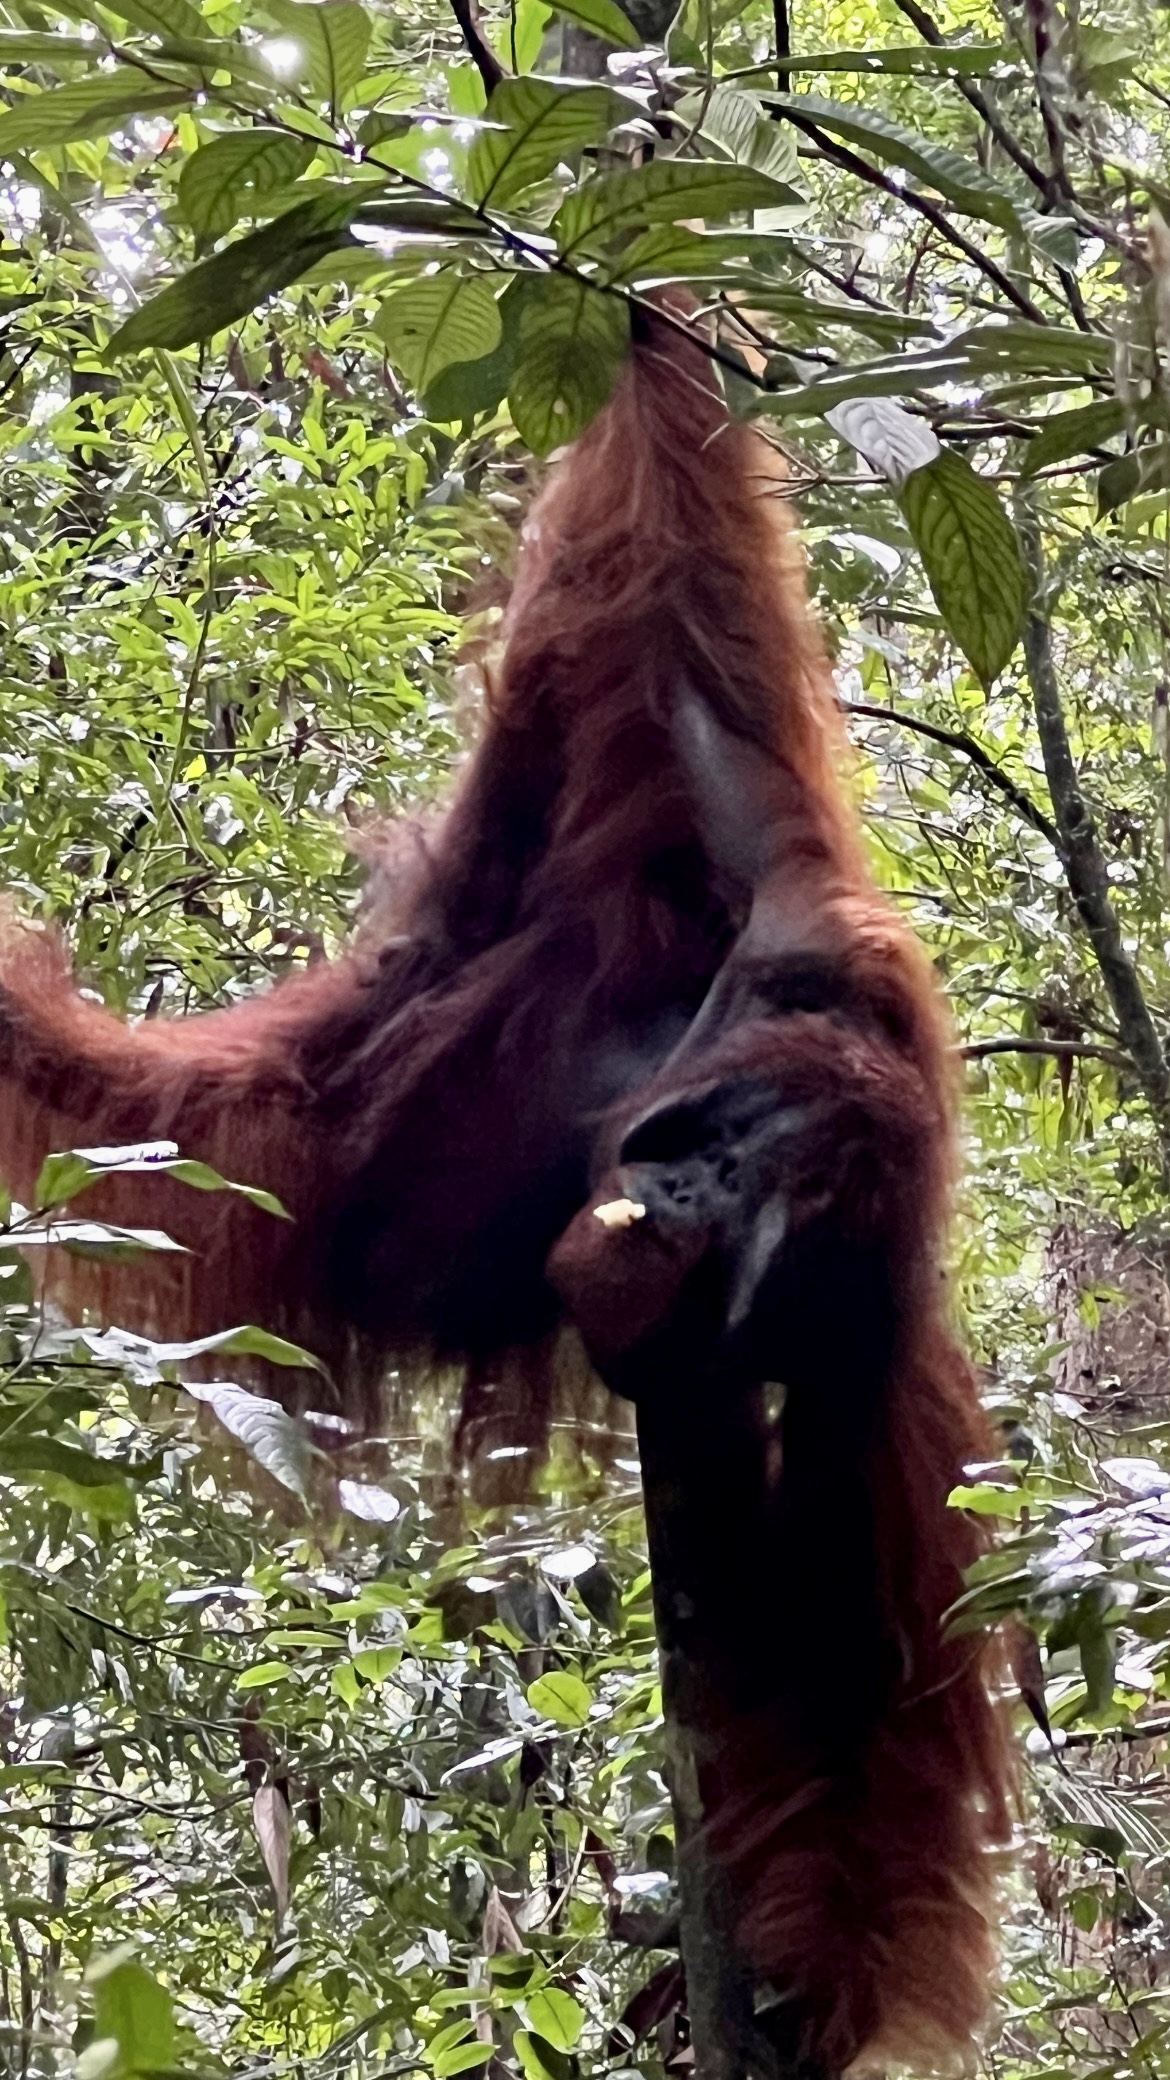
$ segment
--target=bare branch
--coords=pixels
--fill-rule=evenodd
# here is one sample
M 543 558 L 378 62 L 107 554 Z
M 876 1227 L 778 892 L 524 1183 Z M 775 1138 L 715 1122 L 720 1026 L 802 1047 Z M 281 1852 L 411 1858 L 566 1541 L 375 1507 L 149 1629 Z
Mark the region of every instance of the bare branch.
M 1047 840 L 1060 857 L 1064 857 L 1064 845 L 1058 828 L 1032 800 L 1025 790 L 1009 776 L 986 749 L 966 731 L 952 730 L 903 713 L 894 708 L 862 703 L 843 703 L 846 713 L 892 722 L 912 732 L 956 751 L 968 759 L 1013 806 L 1025 821 Z
M 1013 1054 L 1029 1056 L 1045 1056 L 1057 1059 L 1097 1059 L 1132 1073 L 1134 1065 L 1130 1056 L 1117 1049 L 1094 1043 L 1070 1040 L 1052 1040 L 1037 1038 L 1012 1037 L 964 1044 L 957 1050 L 964 1060 L 975 1061 L 998 1055 Z
M 1160 1130 L 1166 1155 L 1170 1162 L 1170 1069 L 1133 959 L 1125 945 L 1112 897 L 1107 864 L 1080 783 L 1067 731 L 1054 659 L 1046 599 L 1042 540 L 1035 507 L 1023 491 L 1016 498 L 1017 524 L 1032 576 L 1033 594 L 1025 621 L 1023 645 L 1048 784 L 1059 833 L 1067 881 L 1091 944 L 1118 1023 L 1120 1039 L 1128 1052 Z
M 489 99 L 495 87 L 508 75 L 481 32 L 476 0 L 449 0 L 469 54 L 479 73 L 486 93 Z

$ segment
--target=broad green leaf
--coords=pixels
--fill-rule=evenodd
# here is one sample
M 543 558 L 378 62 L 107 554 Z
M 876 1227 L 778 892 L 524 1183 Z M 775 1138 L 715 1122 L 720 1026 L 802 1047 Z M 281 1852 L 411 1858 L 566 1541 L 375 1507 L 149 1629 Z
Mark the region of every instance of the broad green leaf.
M 1026 571 L 1014 528 L 994 488 L 953 450 L 946 450 L 907 477 L 901 489 L 900 502 L 923 563 L 935 599 L 947 629 L 983 684 L 989 689 L 1009 661 L 1020 632 L 1028 596 Z
M 588 146 L 603 142 L 626 109 L 618 94 L 603 85 L 564 86 L 547 79 L 528 77 L 504 80 L 493 92 L 487 110 L 488 122 L 502 127 L 480 129 L 471 147 L 468 162 L 468 191 L 475 202 L 484 208 L 501 208 L 528 187 L 550 174 L 556 166 Z
M 100 2038 L 115 2038 L 119 2048 L 121 2069 L 128 2074 L 149 2073 L 172 2064 L 175 2034 L 171 1996 L 141 1963 L 127 1959 L 97 1980 L 95 2002 L 95 2034 Z
M 804 201 L 795 191 L 752 168 L 722 162 L 658 158 L 641 167 L 595 176 L 566 198 L 553 224 L 561 253 L 569 256 L 580 248 L 647 224 L 678 222 L 681 218 L 708 215 L 721 218 L 739 211 Z
M 694 280 L 726 277 L 727 270 L 758 258 L 763 264 L 776 259 L 785 249 L 776 235 L 744 232 L 708 232 L 677 224 L 662 224 L 639 233 L 604 262 L 602 278 L 611 283 L 648 284 L 686 278 Z M 756 288 L 753 279 L 752 303 L 755 308 Z M 794 209 L 794 216 L 807 214 Z
M 816 96 L 768 95 L 767 103 L 784 113 L 798 114 L 881 162 L 902 168 L 962 211 L 998 225 L 1003 230 L 1020 232 L 1019 216 L 1009 195 L 962 155 L 860 105 L 843 104 Z
M 628 315 L 625 304 L 566 276 L 549 275 L 526 283 L 520 322 L 516 365 L 508 391 L 509 410 L 519 433 L 536 454 L 543 454 L 577 436 L 608 398 L 628 349 Z
M 466 118 L 476 118 L 485 114 L 486 98 L 482 77 L 476 67 L 467 58 L 446 66 L 446 76 L 449 102 L 453 114 Z
M 635 50 L 641 48 L 643 40 L 631 22 L 614 0 L 553 0 L 556 11 L 604 41 L 620 48 Z
M 415 118 L 407 111 L 381 110 L 373 111 L 362 120 L 357 131 L 357 140 L 364 150 L 370 151 L 389 140 L 401 138 L 411 129 Z
M 135 1470 L 122 1462 L 97 1457 L 54 1437 L 40 1436 L 26 1437 L 19 1434 L 0 1434 L 0 1473 L 16 1478 L 47 1472 L 60 1475 L 81 1487 L 119 1484 Z M 148 1471 L 158 1472 L 158 1465 L 139 1470 L 138 1478 Z
M 199 40 L 209 37 L 214 33 L 193 0 L 110 0 L 111 10 L 133 25 L 159 37 Z
M 238 1691 L 247 1691 L 264 1687 L 290 1679 L 292 1672 L 287 1665 L 279 1661 L 266 1661 L 243 1671 L 236 1679 L 234 1687 Z
M 579 2041 L 585 2018 L 584 2011 L 572 1995 L 556 1987 L 547 1986 L 527 1997 L 523 2005 L 528 2028 L 537 2032 L 557 2049 L 567 2052 L 572 2051 Z
M 901 355 L 858 365 L 841 372 L 760 396 L 755 410 L 769 416 L 819 417 L 845 401 L 881 396 L 908 396 L 919 390 L 971 377 L 972 364 L 959 341 L 918 354 Z
M 1077 1643 L 1086 1693 L 1083 1715 L 1089 1719 L 1107 1718 L 1111 1710 L 1115 1685 L 1118 1637 L 1116 1627 L 1106 1625 L 1096 1609 L 1088 1609 L 1082 1616 Z
M 322 1370 L 319 1360 L 302 1347 L 270 1332 L 249 1324 L 185 1342 L 166 1342 L 150 1340 L 149 1349 L 159 1363 L 183 1364 L 194 1358 L 216 1353 L 221 1354 L 259 1357 L 270 1363 L 295 1369 Z
M 233 1382 L 186 1382 L 188 1395 L 210 1407 L 224 1428 L 237 1438 L 260 1466 L 307 1505 L 312 1448 L 303 1429 L 277 1403 L 250 1392 Z
M 1119 457 L 1104 468 L 1097 478 L 1098 502 L 1098 518 L 1102 518 L 1145 493 L 1170 488 L 1170 442 L 1165 441 L 1146 446 Z
M 517 2030 L 514 2039 L 514 2048 L 526 2080 L 573 2080 L 575 2069 L 574 2060 L 535 2031 Z
M 430 2061 L 437 2080 L 452 2080 L 452 2076 L 484 2065 L 496 2055 L 498 2048 L 492 2040 L 487 2041 L 471 2040 L 448 2046 L 433 2056 Z
M 491 353 L 471 360 L 448 363 L 427 387 L 424 400 L 427 416 L 444 423 L 462 422 L 499 407 L 506 395 L 518 352 L 520 322 L 526 293 L 533 285 L 527 277 L 516 278 L 496 300 L 502 330 L 499 342 Z
M 174 1142 L 157 1142 L 124 1147 L 86 1148 L 50 1154 L 45 1160 L 35 1186 L 35 1205 L 42 1211 L 71 1200 L 81 1191 L 107 1177 L 121 1175 L 169 1176 L 198 1190 L 236 1192 L 275 1217 L 290 1218 L 278 1199 L 264 1189 L 227 1180 L 210 1165 L 179 1156 Z
M 1086 335 L 1068 328 L 1015 322 L 975 327 L 921 353 L 888 356 L 761 397 L 755 409 L 773 416 L 820 416 L 831 407 L 852 398 L 885 395 L 904 396 L 945 383 L 993 376 L 1052 375 L 1072 379 L 1108 370 L 1113 350 L 1110 341 L 1099 335 Z
M 1103 375 L 1111 371 L 1114 353 L 1113 341 L 1102 334 L 1091 334 L 1057 326 L 1017 321 L 977 326 L 951 343 L 963 345 L 973 367 L 999 368 L 1012 375 L 1050 370 L 1069 375 L 1098 373 Z
M 879 46 L 871 49 L 846 48 L 796 53 L 784 59 L 770 58 L 768 67 L 789 72 L 851 72 L 884 75 L 948 75 L 979 78 L 1008 67 L 1018 69 L 1022 63 L 1019 48 L 1011 43 L 971 43 L 948 45 Z
M 555 1670 L 538 1678 L 527 1687 L 527 1699 L 532 1708 L 542 1716 L 565 1728 L 578 1728 L 587 1723 L 592 1696 L 589 1686 L 579 1677 L 566 1670 Z
M 1127 422 L 1127 409 L 1120 399 L 1112 398 L 1098 401 L 1077 409 L 1051 415 L 1040 431 L 1027 445 L 1021 473 L 1026 477 L 1052 465 L 1095 449 L 1124 430 Z
M 273 128 L 257 127 L 225 132 L 197 149 L 183 164 L 178 185 L 179 203 L 189 223 L 202 235 L 215 238 L 230 230 L 247 207 L 249 200 L 298 179 L 315 155 L 316 145 Z
M 422 277 L 393 294 L 381 306 L 373 327 L 414 389 L 424 393 L 441 371 L 453 363 L 473 361 L 492 353 L 501 341 L 502 325 L 495 280 L 446 269 L 435 275 Z
M 721 84 L 709 95 L 698 93 L 688 96 L 680 106 L 682 120 L 699 124 L 699 135 L 722 148 L 735 163 L 755 168 L 771 178 L 795 186 L 799 181 L 799 166 L 795 133 L 786 125 L 779 124 L 765 115 L 756 96 L 729 84 Z
M 106 135 L 133 115 L 175 110 L 194 99 L 196 87 L 161 85 L 129 66 L 122 66 L 23 97 L 16 105 L 0 113 L 0 157 L 8 157 L 13 151 L 42 150 L 64 143 Z
M 935 327 L 926 319 L 894 311 L 875 310 L 865 305 L 813 294 L 791 285 L 751 282 L 751 306 L 786 320 L 786 331 L 797 325 L 810 344 L 822 344 L 825 327 L 836 326 L 872 339 L 879 345 L 938 336 Z M 763 243 L 776 247 L 776 238 L 769 236 Z
M 538 63 L 552 13 L 551 7 L 542 0 L 514 0 L 507 22 L 499 25 L 494 37 L 495 45 L 502 53 L 506 66 L 516 75 L 531 74 Z M 486 103 L 482 96 L 477 108 L 471 113 L 481 113 Z
M 33 1202 L 37 1209 L 43 1211 L 66 1202 L 91 1183 L 102 1173 L 83 1156 L 74 1150 L 48 1154 L 42 1166 L 34 1186 Z
M 1076 268 L 1079 249 L 1079 236 L 1075 219 L 1068 217 L 1043 215 L 1037 211 L 1020 210 L 1020 218 L 1027 244 L 1050 262 L 1071 270 Z
M 266 10 L 288 36 L 304 50 L 307 74 L 312 91 L 334 111 L 344 110 L 349 92 L 362 78 L 371 29 L 370 20 L 357 0 L 266 0 Z
M 290 284 L 327 253 L 353 242 L 348 226 L 362 199 L 356 189 L 347 197 L 333 194 L 303 203 L 191 269 L 128 319 L 111 339 L 107 352 L 111 358 L 153 347 L 176 349 L 207 337 L 246 316 L 269 296 Z
M 105 1524 L 132 1524 L 137 1515 L 134 1492 L 125 1483 L 91 1484 L 77 1483 L 62 1475 L 46 1472 L 37 1477 L 36 1483 L 46 1501 Z
M 44 1247 L 60 1247 L 78 1256 L 118 1260 L 131 1258 L 141 1252 L 172 1252 L 186 1254 L 185 1247 L 160 1230 L 125 1227 L 105 1222 L 68 1219 L 56 1219 L 34 1227 L 20 1229 L 17 1238 L 21 1249 Z
M 65 59 L 82 59 L 92 64 L 95 44 L 89 39 L 67 37 L 49 33 L 0 30 L 0 70 L 15 65 L 33 64 L 46 60 L 55 65 Z

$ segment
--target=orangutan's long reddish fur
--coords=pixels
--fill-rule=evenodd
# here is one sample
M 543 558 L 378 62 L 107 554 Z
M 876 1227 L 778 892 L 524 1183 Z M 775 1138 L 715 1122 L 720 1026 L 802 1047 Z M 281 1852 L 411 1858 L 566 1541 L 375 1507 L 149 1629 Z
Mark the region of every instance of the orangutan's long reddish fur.
M 192 1253 L 104 1269 L 62 1258 L 50 1280 L 61 1303 L 175 1339 L 255 1320 L 319 1351 L 348 1414 L 373 1417 L 385 1364 L 462 1367 L 465 1439 L 538 1444 L 577 1346 L 544 1264 L 604 1166 L 607 1118 L 633 1116 L 732 950 L 748 913 L 766 959 L 770 932 L 841 961 L 872 1018 L 863 1081 L 878 1147 L 888 1100 L 890 1251 L 906 1270 L 897 1357 L 870 1462 L 883 1628 L 900 1649 L 901 1681 L 843 1777 L 777 1748 L 774 1730 L 731 1727 L 717 1749 L 713 1839 L 728 1865 L 754 1962 L 804 2004 L 807 2050 L 832 2068 L 866 2053 L 932 2060 L 967 2042 L 984 2009 L 991 1958 L 989 1844 L 1005 1835 L 1007 1763 L 980 1640 L 944 1643 L 939 1624 L 983 1538 L 945 1499 L 966 1457 L 985 1450 L 971 1374 L 946 1325 L 938 1265 L 952 1161 L 953 1096 L 946 1024 L 925 958 L 870 880 L 842 779 L 838 710 L 766 447 L 726 417 L 702 355 L 660 327 L 640 343 L 612 401 L 552 476 L 528 520 L 483 739 L 427 859 L 398 894 L 398 934 L 282 984 L 266 997 L 192 1019 L 122 1024 L 74 991 L 53 937 L 9 922 L 0 949 L 0 1165 L 24 1198 L 48 1149 L 171 1137 L 230 1176 L 277 1192 L 295 1219 L 284 1224 L 238 1200 L 136 1176 L 81 1202 L 102 1216 L 169 1229 Z M 853 1073 L 839 1020 L 803 1014 L 764 1021 L 721 1043 L 720 1072 L 740 1061 L 788 1095 Z M 742 842 L 720 838 L 720 803 L 700 800 L 670 715 L 684 681 L 742 752 Z M 712 1065 L 690 1062 L 676 1079 L 684 1088 Z

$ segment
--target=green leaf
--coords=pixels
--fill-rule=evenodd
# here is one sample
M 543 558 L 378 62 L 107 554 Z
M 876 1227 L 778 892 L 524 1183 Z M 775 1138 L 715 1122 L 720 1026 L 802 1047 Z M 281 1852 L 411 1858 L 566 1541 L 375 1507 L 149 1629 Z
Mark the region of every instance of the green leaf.
M 0 157 L 8 157 L 13 151 L 44 150 L 63 143 L 104 136 L 130 116 L 177 109 L 194 99 L 196 87 L 161 85 L 131 67 L 122 66 L 23 97 L 17 104 L 0 114 Z
M 355 188 L 343 196 L 333 193 L 301 204 L 190 270 L 142 307 L 113 335 L 106 352 L 112 358 L 153 347 L 176 349 L 209 336 L 249 314 L 258 304 L 293 282 L 326 253 L 353 242 L 348 226 L 363 200 Z
M 438 2080 L 450 2080 L 450 2076 L 484 2065 L 496 2055 L 497 2047 L 492 2039 L 485 2042 L 474 2040 L 451 2045 L 432 2057 L 431 2066 Z
M 515 2033 L 514 2046 L 526 2080 L 573 2080 L 574 2066 L 572 2059 L 536 2032 L 519 2030 Z
M 811 121 L 884 164 L 892 164 L 909 173 L 960 210 L 1014 232 L 1022 230 L 1016 208 L 1009 195 L 964 156 L 930 140 L 877 113 L 854 104 L 843 104 L 815 96 L 772 95 L 765 97 L 771 107 Z
M 79 1149 L 50 1154 L 44 1162 L 35 1187 L 35 1205 L 42 1211 L 72 1199 L 81 1191 L 109 1176 L 123 1175 L 170 1176 L 196 1190 L 237 1192 L 262 1210 L 282 1219 L 291 1218 L 276 1196 L 262 1188 L 227 1180 L 209 1164 L 179 1156 L 174 1142 L 154 1142 L 120 1147 Z
M 226 132 L 200 147 L 183 165 L 178 184 L 178 201 L 189 223 L 203 236 L 217 237 L 230 230 L 246 208 L 248 200 L 294 181 L 307 169 L 317 149 L 312 140 L 302 140 L 274 128 L 257 127 Z
M 527 1687 L 527 1700 L 534 1710 L 564 1728 L 579 1728 L 587 1723 L 592 1694 L 588 1685 L 579 1677 L 566 1670 L 555 1670 L 538 1678 Z
M 108 0 L 112 11 L 134 26 L 160 37 L 199 41 L 211 37 L 212 31 L 198 7 L 189 0 Z
M 95 55 L 93 40 L 46 33 L 0 30 L 0 69 L 48 60 L 55 65 L 63 59 L 82 59 L 91 64 Z
M 405 136 L 413 128 L 414 118 L 409 112 L 384 109 L 372 110 L 361 122 L 356 133 L 358 143 L 366 150 L 373 150 L 378 144 Z
M 566 198 L 553 224 L 561 254 L 570 255 L 583 245 L 638 227 L 693 216 L 725 217 L 737 211 L 804 202 L 796 191 L 753 168 L 713 161 L 656 159 L 641 167 L 595 176 Z
M 44 1472 L 60 1475 L 78 1487 L 119 1485 L 124 1475 L 131 1470 L 120 1462 L 101 1458 L 49 1436 L 24 1437 L 0 1434 L 0 1474 L 19 1479 Z
M 625 304 L 566 276 L 550 275 L 525 282 L 516 366 L 508 391 L 509 409 L 518 431 L 535 453 L 542 454 L 576 437 L 607 400 L 628 349 L 628 315 Z
M 551 7 L 542 0 L 513 0 L 506 24 L 501 24 L 495 35 L 496 46 L 502 50 L 506 65 L 517 75 L 530 74 L 537 65 L 552 13 Z M 472 113 L 482 113 L 486 98 L 481 98 L 478 109 Z
M 502 338 L 502 322 L 494 279 L 447 270 L 417 279 L 385 300 L 372 327 L 414 389 L 424 392 L 440 372 L 453 363 L 474 361 L 493 352 Z
M 270 1363 L 297 1369 L 322 1370 L 319 1360 L 302 1347 L 250 1323 L 186 1342 L 170 1342 L 150 1341 L 150 1351 L 160 1363 L 184 1364 L 194 1358 L 214 1353 L 260 1357 Z
M 266 10 L 302 51 L 312 92 L 335 112 L 343 111 L 350 91 L 362 78 L 371 30 L 370 20 L 356 0 L 266 0 Z
M 699 123 L 699 135 L 721 147 L 735 163 L 752 167 L 772 178 L 796 186 L 800 176 L 795 132 L 788 126 L 777 123 L 764 114 L 756 96 L 729 84 L 719 84 L 709 96 L 699 93 L 688 95 L 678 110 L 684 121 Z
M 529 2029 L 538 2033 L 558 2050 L 570 2053 L 578 2043 L 585 2020 L 584 2010 L 568 1992 L 547 1985 L 525 1999 L 524 2012 Z
M 253 1666 L 237 1676 L 234 1687 L 238 1691 L 248 1691 L 264 1687 L 291 1679 L 291 1670 L 284 1662 L 270 1660 Z
M 49 1153 L 42 1165 L 34 1187 L 33 1202 L 37 1209 L 43 1211 L 66 1202 L 82 1190 L 100 1174 L 88 1160 L 76 1151 Z
M 1107 1717 L 1111 1712 L 1115 1682 L 1117 1650 L 1117 1632 L 1115 1627 L 1105 1625 L 1097 1611 L 1088 1609 L 1081 1618 L 1077 1641 L 1082 1672 L 1087 1692 L 1083 1715 L 1091 1719 Z
M 716 280 L 725 274 L 728 267 L 755 258 L 774 259 L 782 245 L 775 235 L 744 232 L 708 232 L 677 224 L 663 224 L 640 233 L 618 249 L 604 265 L 604 280 L 613 283 L 646 284 L 683 278 Z M 756 304 L 756 292 L 753 284 L 752 304 Z M 810 308 L 817 301 L 809 297 Z
M 1079 250 L 1079 235 L 1075 220 L 1069 217 L 1045 216 L 1036 211 L 1020 210 L 1020 217 L 1028 245 L 1053 264 L 1072 270 L 1076 267 Z
M 1170 442 L 1164 441 L 1143 447 L 1119 457 L 1102 469 L 1097 479 L 1099 520 L 1148 491 L 1170 489 Z
M 131 1258 L 143 1251 L 186 1253 L 185 1247 L 160 1230 L 122 1227 L 112 1223 L 71 1219 L 56 1219 L 34 1228 L 20 1230 L 18 1238 L 21 1249 L 45 1247 L 60 1247 L 77 1256 L 114 1260 Z
M 148 2073 L 171 2065 L 174 2052 L 174 2028 L 172 1998 L 142 1964 L 131 1960 L 120 1963 L 97 1981 L 95 2008 L 95 2033 L 98 2038 L 113 2038 L 118 2042 L 123 2072 Z
M 946 450 L 907 477 L 899 498 L 945 625 L 985 687 L 990 688 L 1009 660 L 1020 632 L 1028 595 L 1026 572 L 1014 528 L 995 490 L 959 455 Z
M 520 321 L 529 281 L 517 277 L 496 300 L 502 329 L 499 343 L 491 353 L 474 359 L 447 364 L 427 387 L 424 401 L 428 417 L 442 423 L 466 422 L 479 414 L 497 410 L 506 395 L 518 352 Z
M 900 76 L 935 75 L 982 78 L 1004 67 L 1020 68 L 1021 58 L 1018 47 L 1009 43 L 974 43 L 934 46 L 922 45 L 867 48 L 845 48 L 798 53 L 781 60 L 770 59 L 770 66 L 789 72 L 850 72 Z
M 972 329 L 949 343 L 962 346 L 974 368 L 1001 369 L 1008 375 L 1052 370 L 1067 375 L 1109 374 L 1113 365 L 1114 343 L 1107 336 L 1018 320 L 1007 323 L 986 324 Z
M 1051 415 L 1041 430 L 1028 444 L 1021 473 L 1025 478 L 1068 458 L 1082 455 L 1125 430 L 1127 409 L 1120 399 L 1109 398 L 1073 410 Z
M 635 50 L 642 48 L 643 40 L 631 22 L 614 0 L 552 0 L 557 12 L 604 41 L 620 48 Z
M 486 112 L 489 123 L 503 127 L 480 129 L 471 147 L 468 160 L 468 192 L 480 207 L 502 208 L 529 186 L 545 178 L 561 161 L 574 157 L 587 146 L 602 142 L 626 110 L 618 94 L 601 85 L 565 86 L 546 79 L 527 77 L 502 81 L 493 92 Z
M 277 1403 L 253 1393 L 233 1382 L 191 1382 L 186 1383 L 187 1394 L 211 1407 L 221 1424 L 244 1445 L 250 1456 L 274 1478 L 307 1505 L 309 1499 L 308 1484 L 312 1449 L 301 1426 Z

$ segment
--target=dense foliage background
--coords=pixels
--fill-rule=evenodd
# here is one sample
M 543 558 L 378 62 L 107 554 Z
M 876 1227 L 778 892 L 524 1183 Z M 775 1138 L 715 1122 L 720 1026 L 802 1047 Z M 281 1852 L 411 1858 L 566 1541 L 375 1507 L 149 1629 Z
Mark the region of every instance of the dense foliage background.
M 1170 13 L 1128 0 L 798 0 L 687 0 L 676 22 L 652 0 L 521 0 L 477 14 L 471 0 L 2 0 L 0 20 L 0 879 L 23 909 L 65 921 L 89 984 L 134 1013 L 224 1000 L 331 946 L 355 908 L 361 835 L 375 816 L 430 800 L 474 717 L 458 636 L 507 557 L 532 466 L 597 408 L 624 354 L 631 298 L 684 277 L 719 311 L 729 392 L 785 451 L 852 721 L 876 867 L 934 948 L 970 1058 L 971 1166 L 956 1254 L 958 1292 L 1006 1443 L 1003 1464 L 973 1471 L 963 1500 L 1004 1520 L 1004 1546 L 970 1594 L 973 1611 L 1013 1614 L 1030 1803 L 1011 1888 L 1003 1991 L 985 2062 L 999 2075 L 1153 2076 L 1169 2069 L 1170 1341 L 1166 911 L 1170 850 L 1170 232 Z M 116 1334 L 69 1336 L 38 1317 L 22 1259 L 1 1255 L 0 2059 L 13 2074 L 284 2074 L 516 2072 L 536 2080 L 676 2062 L 678 1967 L 664 1948 L 672 1856 L 635 1461 L 593 1468 L 587 1439 L 565 1440 L 529 1509 L 477 1515 L 444 1473 L 441 1410 L 351 1464 L 232 1390 L 230 1338 L 211 1416 L 174 1382 L 175 1354 Z M 77 1167 L 46 1173 L 40 1210 L 13 1209 L 7 1233 L 37 1242 Z

